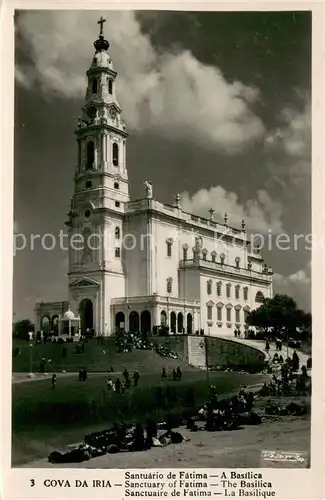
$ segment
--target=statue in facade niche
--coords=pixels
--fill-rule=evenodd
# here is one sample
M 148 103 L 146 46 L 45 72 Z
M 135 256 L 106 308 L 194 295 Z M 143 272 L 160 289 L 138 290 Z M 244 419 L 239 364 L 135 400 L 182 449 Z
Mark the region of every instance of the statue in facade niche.
M 152 183 L 148 181 L 146 181 L 144 182 L 146 194 L 146 198 L 152 198 Z
M 203 243 L 202 237 L 200 236 L 196 236 L 195 239 L 195 251 L 196 255 L 200 255 L 202 249 Z

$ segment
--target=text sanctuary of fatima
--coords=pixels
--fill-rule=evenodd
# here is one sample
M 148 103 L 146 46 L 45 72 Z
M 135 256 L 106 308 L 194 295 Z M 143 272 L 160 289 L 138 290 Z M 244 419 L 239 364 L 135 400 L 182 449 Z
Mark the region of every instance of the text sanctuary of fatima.
M 36 328 L 41 331 L 46 329 L 60 334 L 93 329 L 97 334 L 110 335 L 118 329 L 149 332 L 160 326 L 167 327 L 174 333 L 192 333 L 201 329 L 210 335 L 228 333 L 237 328 L 243 333 L 248 312 L 259 306 L 265 297 L 272 297 L 272 271 L 264 262 L 258 248 L 250 249 L 244 220 L 240 229 L 229 227 L 227 213 L 222 224 L 214 220 L 214 210 L 210 209 L 207 219 L 182 211 L 180 195 L 176 194 L 174 205 L 168 205 L 154 200 L 151 182 L 145 182 L 144 199 L 130 200 L 126 158 L 127 134 L 116 92 L 115 83 L 117 75 L 108 51 L 109 43 L 104 39 L 102 19 L 99 38 L 94 43 L 95 53 L 87 74 L 88 82 L 85 101 L 76 131 L 78 156 L 74 182 L 74 192 L 66 223 L 70 239 L 68 301 L 47 303 L 39 302 L 36 306 Z

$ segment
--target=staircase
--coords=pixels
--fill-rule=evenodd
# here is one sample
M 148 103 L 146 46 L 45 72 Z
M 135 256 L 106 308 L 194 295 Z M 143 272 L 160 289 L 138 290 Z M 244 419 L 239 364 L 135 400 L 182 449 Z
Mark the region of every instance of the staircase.
M 205 338 L 201 336 L 194 336 L 190 335 L 187 337 L 188 343 L 188 363 L 193 366 L 201 369 L 206 370 L 206 357 Z

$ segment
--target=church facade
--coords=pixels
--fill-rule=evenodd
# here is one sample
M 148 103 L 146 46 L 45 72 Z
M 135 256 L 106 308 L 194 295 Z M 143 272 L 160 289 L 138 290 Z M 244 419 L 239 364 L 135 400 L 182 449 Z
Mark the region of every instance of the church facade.
M 236 328 L 244 332 L 246 316 L 267 298 L 272 297 L 272 269 L 265 264 L 258 248 L 251 250 L 244 220 L 239 228 L 230 227 L 227 213 L 222 222 L 215 221 L 212 208 L 205 218 L 182 211 L 180 195 L 176 194 L 174 204 L 168 205 L 155 200 L 151 183 L 145 182 L 143 199 L 130 200 L 127 166 L 127 134 L 116 92 L 116 72 L 108 52 L 109 44 L 102 35 L 102 23 L 100 34 L 94 44 L 95 53 L 87 74 L 87 86 L 85 100 L 75 133 L 77 145 L 77 164 L 74 180 L 74 190 L 66 223 L 70 240 L 68 301 L 52 303 L 41 302 L 36 305 L 36 329 L 62 330 L 65 318 L 76 316 L 81 330 L 93 329 L 99 334 L 110 335 L 120 328 L 130 331 L 149 331 L 158 326 L 167 326 L 173 333 L 191 333 L 202 329 L 207 333 L 228 333 Z

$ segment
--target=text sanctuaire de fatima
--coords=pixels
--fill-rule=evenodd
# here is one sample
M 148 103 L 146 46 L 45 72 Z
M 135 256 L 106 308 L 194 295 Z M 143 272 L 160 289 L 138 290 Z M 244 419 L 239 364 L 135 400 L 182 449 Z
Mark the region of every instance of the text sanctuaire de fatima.
M 125 472 L 125 497 L 168 497 L 168 492 L 163 490 L 165 483 L 165 474 L 156 472 L 138 473 Z M 238 480 L 237 487 L 236 496 L 262 497 L 275 496 L 274 490 L 268 491 L 264 489 L 272 489 L 272 482 L 264 481 L 262 473 L 257 473 L 249 472 L 243 473 L 232 472 L 227 476 L 226 472 L 221 475 L 221 480 Z M 187 472 L 181 470 L 178 474 L 178 478 L 177 486 L 182 489 L 182 495 L 185 497 L 195 497 L 212 496 L 213 493 L 209 490 L 208 473 Z M 230 489 L 225 489 L 224 496 L 235 496 L 235 492 Z

